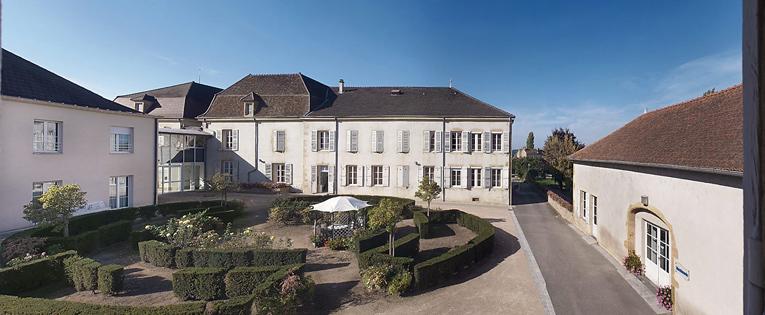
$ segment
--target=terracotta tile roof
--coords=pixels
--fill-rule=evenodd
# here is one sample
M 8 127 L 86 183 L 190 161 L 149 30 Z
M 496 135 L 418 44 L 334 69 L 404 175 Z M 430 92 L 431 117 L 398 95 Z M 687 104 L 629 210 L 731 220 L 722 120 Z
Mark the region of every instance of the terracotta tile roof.
M 699 170 L 728 172 L 737 174 L 743 172 L 743 103 L 742 86 L 738 85 L 710 95 L 704 96 L 644 114 L 603 138 L 570 156 L 573 161 L 605 161 L 619 163 L 643 164 L 686 168 Z
M 2 85 L 0 89 L 2 95 L 77 106 L 125 112 L 138 113 L 132 109 L 108 100 L 93 92 L 62 77 L 12 53 L 2 48 Z
M 194 118 L 207 110 L 214 95 L 222 90 L 219 88 L 194 82 L 189 82 L 180 84 L 146 91 L 133 93 L 116 97 L 114 101 L 127 106 L 132 106 L 135 101 L 143 101 L 147 103 L 146 113 L 167 118 Z

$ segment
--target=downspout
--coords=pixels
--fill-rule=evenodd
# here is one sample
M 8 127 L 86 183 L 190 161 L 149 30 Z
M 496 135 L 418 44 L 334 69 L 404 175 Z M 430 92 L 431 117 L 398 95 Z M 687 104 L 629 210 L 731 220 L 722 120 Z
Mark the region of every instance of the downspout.
M 508 166 L 509 164 L 508 173 L 508 204 L 512 210 L 512 194 L 513 188 L 512 175 L 513 171 L 512 160 L 513 155 L 512 152 L 512 126 L 515 119 L 511 116 L 509 120 L 509 126 L 508 133 L 509 137 L 508 144 Z
M 154 120 L 154 139 L 153 143 L 154 147 L 153 150 L 154 154 L 153 173 L 154 174 L 153 179 L 154 184 L 153 187 L 153 205 L 157 205 L 158 201 L 157 185 L 158 183 L 157 177 L 158 173 L 158 164 L 157 162 L 159 158 L 158 155 L 158 120 L 156 117 Z
M 332 185 L 334 185 L 334 194 L 336 195 L 340 194 L 338 192 L 340 186 L 338 184 L 339 181 L 338 176 L 339 166 L 340 168 L 339 161 L 339 150 L 340 152 L 339 143 L 339 137 L 340 139 L 339 130 L 339 122 L 337 117 L 335 117 L 335 135 L 334 139 L 335 157 L 335 166 L 333 172 L 333 181 Z
M 444 184 L 445 166 L 446 166 L 445 162 L 446 158 L 446 146 L 451 144 L 445 144 L 443 140 L 446 134 L 446 119 L 447 118 L 443 117 L 442 122 L 442 135 L 441 139 L 436 140 L 441 142 L 442 164 L 441 171 L 441 175 L 440 179 L 441 181 L 442 197 L 442 201 L 446 202 L 446 195 L 445 197 L 446 192 Z

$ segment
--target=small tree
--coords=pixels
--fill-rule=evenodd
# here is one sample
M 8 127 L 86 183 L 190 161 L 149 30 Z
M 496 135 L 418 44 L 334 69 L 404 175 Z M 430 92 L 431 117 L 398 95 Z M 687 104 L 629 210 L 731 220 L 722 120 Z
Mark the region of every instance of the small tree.
M 526 148 L 529 149 L 533 149 L 535 148 L 534 141 L 535 141 L 534 134 L 533 132 L 529 132 L 526 142 Z
M 371 228 L 376 230 L 382 228 L 386 230 L 389 234 L 389 253 L 391 256 L 395 256 L 395 248 L 394 244 L 395 238 L 394 234 L 397 223 L 401 220 L 402 208 L 397 205 L 392 199 L 385 198 L 380 201 L 380 203 L 369 212 L 369 223 Z
M 223 174 L 218 172 L 212 176 L 207 182 L 208 185 L 211 190 L 221 193 L 222 200 L 221 201 L 221 206 L 225 205 L 227 198 L 227 194 L 229 189 L 233 188 L 233 183 L 229 175 Z
M 86 193 L 81 191 L 79 185 L 71 184 L 60 186 L 54 185 L 49 188 L 38 200 L 34 200 L 24 207 L 23 213 L 25 219 L 36 224 L 45 224 L 43 225 L 63 223 L 63 233 L 65 237 L 69 237 L 69 222 L 75 211 L 86 206 L 87 202 L 85 197 Z
M 428 218 L 431 207 L 431 202 L 440 196 L 441 188 L 435 181 L 431 181 L 429 177 L 424 177 L 415 193 L 415 197 L 427 202 L 427 214 Z
M 558 185 L 562 188 L 564 182 L 569 182 L 573 175 L 573 164 L 567 157 L 585 146 L 577 140 L 575 135 L 568 129 L 559 128 L 554 130 L 545 142 L 544 149 L 544 159 L 549 166 L 553 169 Z

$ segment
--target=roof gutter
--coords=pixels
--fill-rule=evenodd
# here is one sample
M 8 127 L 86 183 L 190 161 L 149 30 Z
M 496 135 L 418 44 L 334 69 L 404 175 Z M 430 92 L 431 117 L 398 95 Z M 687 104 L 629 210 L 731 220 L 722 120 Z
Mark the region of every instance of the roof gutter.
M 728 176 L 743 177 L 743 172 L 709 168 L 705 168 L 685 166 L 666 164 L 652 163 L 632 162 L 628 161 L 608 160 L 584 159 L 571 159 L 571 161 L 576 162 L 611 164 L 646 167 L 667 169 L 685 171 L 704 173 L 711 174 Z

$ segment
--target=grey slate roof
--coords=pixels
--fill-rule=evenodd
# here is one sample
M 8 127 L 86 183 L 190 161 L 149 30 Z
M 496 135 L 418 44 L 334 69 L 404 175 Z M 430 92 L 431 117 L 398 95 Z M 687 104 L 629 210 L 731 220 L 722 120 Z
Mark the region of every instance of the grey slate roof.
M 147 102 L 146 113 L 167 118 L 194 118 L 207 110 L 214 95 L 222 90 L 219 88 L 197 83 L 193 81 L 172 86 L 117 96 L 114 101 L 127 106 L 132 106 L 134 102 L 139 101 Z
M 474 98 L 454 88 L 444 87 L 344 87 L 344 94 L 337 94 L 336 99 L 330 104 L 308 114 L 309 117 L 337 117 L 400 116 L 451 117 L 514 117 L 512 114 Z M 395 89 L 399 93 L 392 93 Z M 335 93 L 338 88 L 334 88 Z
M 106 99 L 91 91 L 41 67 L 2 48 L 2 84 L 0 91 L 2 95 L 78 106 L 125 112 L 137 112 L 131 109 Z
M 248 75 L 214 96 L 209 108 L 201 117 L 243 117 L 243 106 L 245 101 L 252 101 L 256 102 L 255 117 L 301 117 L 313 109 L 326 104 L 333 94 L 329 87 L 300 73 L 293 74 L 272 74 Z

